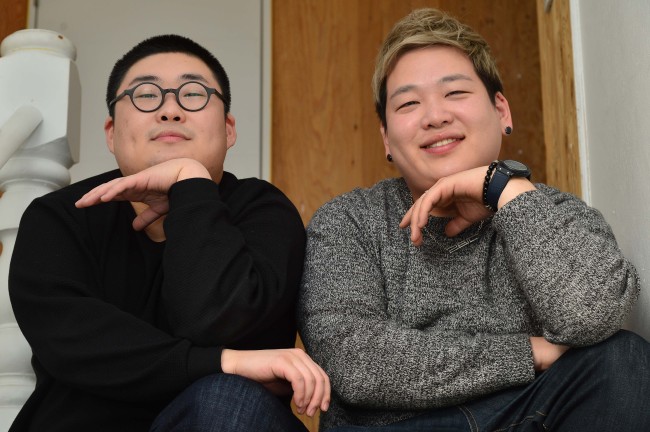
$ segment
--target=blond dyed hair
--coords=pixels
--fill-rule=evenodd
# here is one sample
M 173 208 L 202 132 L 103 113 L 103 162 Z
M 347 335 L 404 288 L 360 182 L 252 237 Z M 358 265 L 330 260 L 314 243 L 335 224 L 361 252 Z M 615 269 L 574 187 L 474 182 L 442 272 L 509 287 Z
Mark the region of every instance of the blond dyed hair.
M 493 103 L 497 92 L 503 92 L 503 86 L 495 61 L 485 40 L 471 28 L 449 15 L 436 9 L 430 8 L 424 8 L 415 10 L 398 22 L 394 26 L 385 39 L 378 54 L 372 81 L 372 86 L 376 109 L 383 126 L 386 127 L 386 81 L 401 56 L 407 52 L 417 49 L 437 45 L 445 45 L 457 48 L 464 52 L 473 64 L 475 71 L 485 86 Z

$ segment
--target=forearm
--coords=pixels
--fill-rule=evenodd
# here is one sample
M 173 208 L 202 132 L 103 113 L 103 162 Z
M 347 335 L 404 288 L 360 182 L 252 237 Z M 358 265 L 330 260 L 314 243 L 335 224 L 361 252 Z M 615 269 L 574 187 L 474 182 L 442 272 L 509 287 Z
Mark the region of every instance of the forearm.
M 45 370 L 57 380 L 68 385 L 100 396 L 130 401 L 157 400 L 172 396 L 200 377 L 220 371 L 219 363 L 220 349 L 195 347 L 189 341 L 173 337 L 136 317 L 96 298 L 90 293 L 80 289 L 81 284 L 73 283 L 56 286 L 46 281 L 57 279 L 42 268 L 36 273 L 30 264 L 23 266 L 13 264 L 10 278 L 11 298 L 17 320 L 36 357 Z
M 38 361 L 49 374 L 62 383 L 97 395 L 123 400 L 163 399 L 174 394 L 199 377 L 219 371 L 220 348 L 196 348 L 189 341 L 174 337 L 152 324 L 154 312 L 141 303 L 156 297 L 153 288 L 137 286 L 142 274 L 127 272 L 125 267 L 138 252 L 130 249 L 119 255 L 111 254 L 112 248 L 124 245 L 124 234 L 107 228 L 107 236 L 116 242 L 110 245 L 102 243 L 103 232 L 93 237 L 84 223 L 90 219 L 86 211 L 72 210 L 73 219 L 67 206 L 37 201 L 24 213 L 14 249 L 9 278 L 9 293 L 16 318 Z M 146 313 L 139 308 L 150 310 L 149 320 L 143 317 Z M 95 240 L 103 245 L 95 249 Z M 132 234 L 128 224 L 124 229 Z M 132 279 L 125 282 L 121 276 Z M 109 213 L 118 207 L 110 207 Z
M 208 182 L 196 184 L 177 184 L 171 192 L 171 210 L 165 222 L 167 241 L 164 259 L 165 273 L 163 297 L 175 334 L 188 338 L 201 345 L 214 344 L 231 346 L 253 334 L 286 332 L 285 320 L 293 321 L 292 311 L 301 273 L 304 250 L 304 229 L 295 211 L 286 200 L 270 199 L 244 211 L 230 208 L 219 198 L 217 186 Z
M 542 324 L 545 337 L 551 342 L 578 346 L 591 344 L 601 341 L 619 329 L 636 298 L 639 288 L 635 269 L 623 256 L 617 246 L 611 231 L 599 213 L 565 194 L 555 194 L 550 197 L 541 193 L 532 193 L 517 199 L 505 206 L 495 215 L 493 223 L 504 240 L 506 255 L 537 318 Z
M 327 226 L 316 231 L 310 230 L 306 261 L 298 312 L 300 334 L 308 351 L 330 376 L 334 392 L 347 403 L 370 408 L 401 409 L 421 409 L 451 405 L 504 388 L 527 383 L 534 378 L 532 355 L 528 335 L 524 333 L 505 332 L 498 334 L 446 327 L 437 319 L 423 320 L 427 325 L 415 327 L 406 323 L 400 312 L 400 302 L 408 300 L 393 291 L 389 300 L 385 280 L 367 249 L 357 248 L 353 242 L 330 240 L 333 232 L 339 232 Z M 426 301 L 437 302 L 433 291 L 426 294 Z
M 532 356 L 528 336 L 524 334 L 509 335 L 469 334 L 434 329 L 422 330 L 401 328 L 386 320 L 368 319 L 350 320 L 352 312 L 348 311 L 343 315 L 331 315 L 327 320 L 313 319 L 301 327 L 301 336 L 309 352 L 330 376 L 333 388 L 344 402 L 360 407 L 390 409 L 425 409 L 453 405 L 509 387 L 526 384 L 534 379 Z M 304 313 L 322 316 L 321 312 L 300 310 Z

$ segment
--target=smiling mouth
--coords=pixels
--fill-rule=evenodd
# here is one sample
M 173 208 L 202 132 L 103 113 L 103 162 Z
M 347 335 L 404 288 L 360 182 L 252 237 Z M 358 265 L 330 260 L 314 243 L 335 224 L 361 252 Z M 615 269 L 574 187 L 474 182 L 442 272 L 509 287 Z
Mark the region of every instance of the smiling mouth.
M 170 142 L 174 142 L 187 140 L 187 137 L 181 134 L 173 133 L 163 133 L 158 135 L 153 138 L 154 141 Z
M 435 142 L 429 145 L 421 147 L 424 149 L 429 149 L 441 147 L 457 141 L 459 139 L 452 138 L 448 138 L 450 139 L 446 139 L 439 141 Z
M 161 141 L 171 141 L 188 140 L 190 137 L 190 133 L 182 128 L 164 128 L 160 127 L 150 131 L 150 140 Z

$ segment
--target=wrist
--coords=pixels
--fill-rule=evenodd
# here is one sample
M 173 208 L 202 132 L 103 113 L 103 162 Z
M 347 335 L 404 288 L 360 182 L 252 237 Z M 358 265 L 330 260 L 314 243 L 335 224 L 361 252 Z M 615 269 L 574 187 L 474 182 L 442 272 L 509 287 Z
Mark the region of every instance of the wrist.
M 192 178 L 199 178 L 212 179 L 208 171 L 204 166 L 197 162 L 198 163 L 182 167 L 179 172 L 177 177 L 177 181 L 180 181 Z
M 208 170 L 203 164 L 196 160 L 191 158 L 179 158 L 174 161 L 175 165 L 174 167 L 176 171 L 176 182 L 188 179 L 195 178 L 201 178 L 212 179 Z
M 490 210 L 495 212 L 504 204 L 508 202 L 513 198 L 524 191 L 535 189 L 529 181 L 531 173 L 528 167 L 522 163 L 511 160 L 498 161 L 493 169 L 494 162 L 488 169 L 485 180 L 483 197 L 485 206 Z M 527 186 L 522 182 L 516 187 L 511 189 L 512 193 L 502 198 L 503 193 L 510 183 L 512 179 L 526 179 Z
M 234 374 L 235 372 L 236 355 L 236 351 L 229 349 L 223 348 L 221 355 L 221 370 L 225 373 Z
M 498 203 L 498 209 L 499 209 L 518 196 L 525 192 L 536 190 L 536 188 L 528 179 L 524 178 L 512 178 L 508 183 L 506 187 L 499 198 Z

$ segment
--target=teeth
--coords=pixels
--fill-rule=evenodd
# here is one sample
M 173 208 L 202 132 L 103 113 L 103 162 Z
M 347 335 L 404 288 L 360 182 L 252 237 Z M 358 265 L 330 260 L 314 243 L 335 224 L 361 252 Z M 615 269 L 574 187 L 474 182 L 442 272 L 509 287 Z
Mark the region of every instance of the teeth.
M 434 148 L 446 145 L 455 141 L 455 139 L 446 139 L 434 143 L 423 148 Z

